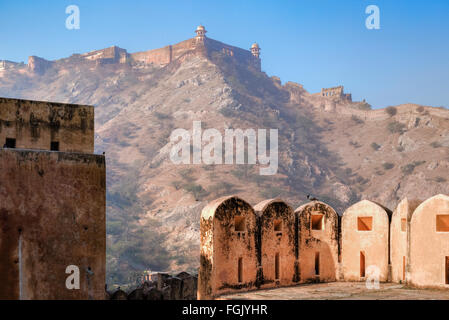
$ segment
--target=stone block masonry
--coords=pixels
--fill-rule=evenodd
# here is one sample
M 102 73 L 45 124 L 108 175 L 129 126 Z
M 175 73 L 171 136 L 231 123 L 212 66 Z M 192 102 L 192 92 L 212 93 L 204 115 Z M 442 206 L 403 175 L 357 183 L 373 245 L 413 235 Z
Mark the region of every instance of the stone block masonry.
M 106 228 L 105 223 L 106 179 L 105 156 L 93 154 L 93 107 L 24 100 L 0 98 L 0 137 L 1 141 L 0 156 L 0 282 L 0 299 L 104 299 L 106 252 Z M 69 289 L 66 285 L 67 276 L 66 268 L 72 265 L 79 267 L 79 289 Z
M 94 149 L 94 106 L 89 106 L 38 101 L 4 98 L 0 98 L 0 147 L 4 146 L 23 149 L 46 150 L 72 152 L 93 153 Z

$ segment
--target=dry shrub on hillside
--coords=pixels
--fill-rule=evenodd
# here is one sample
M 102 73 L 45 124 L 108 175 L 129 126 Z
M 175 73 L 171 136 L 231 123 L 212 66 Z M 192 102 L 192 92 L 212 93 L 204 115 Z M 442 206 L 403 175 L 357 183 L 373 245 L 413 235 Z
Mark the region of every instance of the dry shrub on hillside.
M 390 106 L 385 109 L 385 110 L 388 115 L 390 115 L 390 117 L 391 117 L 397 114 L 397 109 L 395 107 L 391 106 Z

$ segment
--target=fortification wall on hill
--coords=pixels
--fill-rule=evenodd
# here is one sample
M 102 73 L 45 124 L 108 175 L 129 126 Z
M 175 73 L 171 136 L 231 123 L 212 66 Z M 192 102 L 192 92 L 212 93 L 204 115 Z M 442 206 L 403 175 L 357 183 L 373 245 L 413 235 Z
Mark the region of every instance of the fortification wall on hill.
M 192 54 L 210 57 L 213 58 L 216 53 L 232 58 L 236 62 L 240 64 L 253 66 L 258 70 L 260 70 L 260 59 L 253 56 L 250 51 L 229 45 L 223 43 L 209 38 L 205 38 L 204 41 L 197 41 L 194 37 L 174 45 L 170 45 L 162 48 L 146 51 L 133 53 L 130 55 L 133 61 L 140 62 L 146 64 L 153 64 L 163 66 L 168 64 L 178 59 L 187 54 Z

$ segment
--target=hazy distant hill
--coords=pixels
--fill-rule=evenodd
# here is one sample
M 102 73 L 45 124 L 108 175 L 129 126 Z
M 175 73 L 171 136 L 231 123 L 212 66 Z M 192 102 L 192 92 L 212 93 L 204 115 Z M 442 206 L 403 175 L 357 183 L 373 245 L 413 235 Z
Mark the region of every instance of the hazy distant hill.
M 125 283 L 132 271 L 153 270 L 192 270 L 198 267 L 199 247 L 199 217 L 202 209 L 208 201 L 226 194 L 236 194 L 254 204 L 266 198 L 281 197 L 295 208 L 305 201 L 309 193 L 335 207 L 340 213 L 351 204 L 363 197 L 379 202 L 393 210 L 402 197 L 423 199 L 437 193 L 449 194 L 449 110 L 408 104 L 381 110 L 369 110 L 369 104 L 310 94 L 296 83 L 281 84 L 278 78 L 271 78 L 254 66 L 224 50 L 220 51 L 217 42 L 206 53 L 193 50 L 178 51 L 170 47 L 170 61 L 145 60 L 140 52 L 136 59 L 121 49 L 112 50 L 106 60 L 96 60 L 102 53 L 79 55 L 51 62 L 34 58 L 28 66 L 11 63 L 0 71 L 0 96 L 96 105 L 96 152 L 105 151 L 107 160 L 108 282 Z M 276 176 L 261 176 L 255 165 L 175 165 L 169 159 L 171 132 L 177 128 L 191 129 L 193 121 L 202 120 L 202 128 L 216 128 L 223 133 L 225 128 L 277 128 L 279 132 L 279 170 Z

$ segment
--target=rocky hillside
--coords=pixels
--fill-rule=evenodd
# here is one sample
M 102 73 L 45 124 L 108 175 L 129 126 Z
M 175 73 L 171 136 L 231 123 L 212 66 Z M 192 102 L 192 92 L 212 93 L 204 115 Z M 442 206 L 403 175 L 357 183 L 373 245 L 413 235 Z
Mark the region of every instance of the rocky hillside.
M 437 193 L 449 194 L 449 110 L 408 104 L 371 111 L 369 104 L 310 94 L 298 84 L 288 82 L 283 86 L 277 77 L 270 77 L 250 66 L 239 63 L 224 54 L 217 53 L 209 56 L 188 55 L 164 65 L 137 63 L 133 62 L 100 64 L 82 58 L 78 55 L 52 62 L 43 73 L 29 70 L 26 65 L 0 71 L 0 96 L 96 105 L 96 152 L 107 152 L 107 191 L 108 283 L 126 283 L 142 270 L 178 271 L 182 270 L 195 271 L 198 265 L 199 249 L 199 214 L 207 202 L 227 194 L 237 194 L 255 204 L 263 199 L 281 197 L 295 208 L 305 201 L 308 193 L 334 206 L 339 212 L 363 197 L 379 202 L 392 209 L 404 197 L 423 199 Z M 276 176 L 259 175 L 259 165 L 175 165 L 169 158 L 171 148 L 170 135 L 176 127 L 191 130 L 193 121 L 202 121 L 202 129 L 215 128 L 223 133 L 226 128 L 274 128 L 279 130 L 279 168 Z

